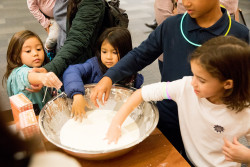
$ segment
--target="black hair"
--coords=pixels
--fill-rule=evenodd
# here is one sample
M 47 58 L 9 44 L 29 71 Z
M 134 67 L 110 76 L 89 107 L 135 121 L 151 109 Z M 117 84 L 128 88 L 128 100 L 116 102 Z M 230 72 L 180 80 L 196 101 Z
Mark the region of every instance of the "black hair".
M 99 66 L 103 74 L 105 74 L 108 69 L 102 62 L 101 59 L 101 48 L 102 44 L 104 41 L 108 41 L 114 48 L 118 54 L 118 60 L 122 59 L 127 53 L 133 49 L 132 44 L 131 34 L 127 28 L 117 27 L 110 27 L 112 28 L 107 28 L 100 36 L 97 42 L 95 50 L 96 50 L 96 55 L 98 60 Z M 117 83 L 128 86 L 131 86 L 131 83 L 134 83 L 134 81 L 136 78 L 137 74 L 133 74 L 132 76 L 127 77 Z

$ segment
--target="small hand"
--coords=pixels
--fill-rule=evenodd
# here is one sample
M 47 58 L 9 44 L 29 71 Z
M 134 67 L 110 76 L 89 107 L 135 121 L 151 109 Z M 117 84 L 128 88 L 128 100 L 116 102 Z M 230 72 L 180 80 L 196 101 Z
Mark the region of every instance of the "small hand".
M 238 142 L 237 138 L 235 136 L 232 143 L 225 138 L 224 139 L 224 143 L 225 143 L 223 147 L 222 148 L 224 155 L 225 153 L 225 158 L 227 161 L 243 163 L 250 163 L 250 149 Z
M 31 85 L 30 84 L 31 88 L 32 89 L 26 88 L 25 89 L 31 92 L 38 92 L 42 89 L 43 85 L 44 84 L 39 84 L 35 85 Z M 46 73 L 47 73 L 47 70 L 44 68 L 33 68 L 28 72 Z
M 47 33 L 49 34 L 49 29 L 52 24 L 48 24 L 50 25 L 46 28 L 44 28 Z
M 91 100 L 94 104 L 96 107 L 100 107 L 99 106 L 96 100 L 98 99 L 99 103 L 100 101 L 103 106 L 104 104 L 108 99 L 111 89 L 112 85 L 112 80 L 108 77 L 103 77 L 98 83 L 92 91 L 90 96 Z M 102 98 L 102 96 L 103 98 L 103 94 L 105 94 L 104 98 L 104 102 Z
M 112 143 L 113 141 L 116 145 L 117 144 L 119 137 L 120 139 L 121 133 L 121 126 L 116 124 L 111 124 L 109 128 L 107 133 L 106 134 L 105 140 L 106 139 L 108 140 L 108 144 Z
M 57 89 L 57 90 L 61 88 L 62 84 L 62 83 L 58 77 L 52 72 L 47 72 L 49 73 L 43 73 L 41 80 L 44 86 L 53 87 Z
M 92 107 L 87 103 L 87 102 L 82 94 L 75 94 L 73 97 L 73 101 L 71 113 L 71 118 L 74 118 L 75 120 L 80 119 L 81 123 L 84 116 L 86 119 L 86 116 L 85 107 L 90 108 Z
M 24 88 L 30 92 L 34 92 L 32 93 L 38 92 L 42 89 L 43 85 L 44 84 L 40 84 L 36 85 L 30 85 L 31 87 L 31 89 L 27 88 Z

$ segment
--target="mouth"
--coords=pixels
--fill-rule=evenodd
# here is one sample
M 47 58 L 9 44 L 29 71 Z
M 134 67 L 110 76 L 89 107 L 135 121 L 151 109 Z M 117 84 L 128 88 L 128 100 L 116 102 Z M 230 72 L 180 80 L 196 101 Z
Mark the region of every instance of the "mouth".
M 187 9 L 187 13 L 190 14 L 191 14 L 195 11 L 188 9 Z
M 106 62 L 107 65 L 112 65 L 114 63 L 110 62 Z
M 199 91 L 198 90 L 194 90 L 195 93 L 198 94 L 199 94 Z
M 40 61 L 40 59 L 35 59 L 34 61 L 35 63 L 39 63 Z

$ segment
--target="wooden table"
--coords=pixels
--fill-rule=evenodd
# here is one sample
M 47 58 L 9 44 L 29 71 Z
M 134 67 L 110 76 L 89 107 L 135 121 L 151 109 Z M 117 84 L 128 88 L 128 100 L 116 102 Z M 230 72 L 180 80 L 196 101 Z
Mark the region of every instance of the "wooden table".
M 149 137 L 147 137 L 144 141 L 137 145 L 134 149 L 127 153 L 119 157 L 113 159 L 107 160 L 95 161 L 97 160 L 87 160 L 75 157 L 80 163 L 84 167 L 189 167 L 189 164 L 185 160 L 173 146 L 157 128 L 156 128 Z M 54 150 L 64 152 L 64 151 L 47 141 L 48 142 L 44 142 L 46 150 Z
M 76 157 L 75 157 L 83 167 L 191 167 L 186 161 L 173 146 L 161 132 L 157 127 L 147 138 L 132 149 L 132 150 L 125 154 L 116 158 L 107 160 L 88 160 Z M 46 150 L 51 151 L 49 150 L 58 151 L 66 153 L 61 149 L 52 144 L 44 138 L 43 142 Z M 8 125 L 13 125 L 14 123 L 13 121 L 8 123 Z M 68 154 L 69 156 L 73 155 Z

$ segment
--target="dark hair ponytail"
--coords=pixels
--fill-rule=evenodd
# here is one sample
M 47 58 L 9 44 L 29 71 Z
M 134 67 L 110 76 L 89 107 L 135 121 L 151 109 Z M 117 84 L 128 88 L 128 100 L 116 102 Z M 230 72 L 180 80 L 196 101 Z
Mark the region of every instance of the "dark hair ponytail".
M 73 19 L 74 19 L 76 14 L 78 10 L 78 4 L 83 0 L 69 0 L 68 6 L 67 9 L 67 18 L 69 25 L 69 30 L 72 24 Z

